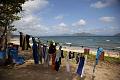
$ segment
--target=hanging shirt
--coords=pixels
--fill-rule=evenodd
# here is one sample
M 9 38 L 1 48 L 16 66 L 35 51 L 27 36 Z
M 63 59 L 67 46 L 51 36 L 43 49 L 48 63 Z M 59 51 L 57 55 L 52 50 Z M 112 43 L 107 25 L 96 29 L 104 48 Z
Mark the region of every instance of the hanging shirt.
M 42 65 L 42 47 L 41 43 L 38 43 L 38 47 L 39 59 Z
M 72 57 L 71 54 L 71 50 L 69 53 L 69 59 L 73 58 Z
M 38 47 L 35 41 L 35 38 L 32 38 L 33 42 L 33 47 L 32 45 L 33 53 L 34 63 L 37 64 L 39 64 L 39 60 L 38 51 Z
M 56 57 L 56 61 L 59 61 L 59 58 L 61 58 L 61 52 L 60 48 L 57 52 Z
M 103 48 L 98 48 L 96 55 L 96 64 L 98 64 L 99 58 L 103 51 Z
M 80 57 L 79 66 L 78 64 L 77 74 L 81 76 L 83 67 L 84 65 L 85 58 L 84 57 Z
M 22 47 L 23 39 L 23 33 L 22 32 L 18 32 L 20 33 L 20 47 Z
M 31 48 L 30 43 L 29 45 L 30 40 L 29 42 L 30 36 L 31 35 L 26 35 L 26 43 L 27 45 L 26 50 L 28 50 L 28 48 Z

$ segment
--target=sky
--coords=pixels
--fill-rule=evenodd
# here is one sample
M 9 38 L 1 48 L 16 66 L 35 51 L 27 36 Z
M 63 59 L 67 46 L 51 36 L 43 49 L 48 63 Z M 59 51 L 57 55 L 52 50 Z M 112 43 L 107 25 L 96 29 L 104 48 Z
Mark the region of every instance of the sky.
M 22 31 L 23 33 L 38 36 L 49 36 L 67 34 L 81 33 L 83 32 L 95 34 L 100 35 L 112 35 L 120 32 L 120 0 L 29 0 L 22 5 L 23 9 L 23 11 L 19 14 L 17 15 L 21 16 L 21 19 L 13 23 L 17 29 L 18 31 Z M 16 31 L 15 33 L 17 33 Z

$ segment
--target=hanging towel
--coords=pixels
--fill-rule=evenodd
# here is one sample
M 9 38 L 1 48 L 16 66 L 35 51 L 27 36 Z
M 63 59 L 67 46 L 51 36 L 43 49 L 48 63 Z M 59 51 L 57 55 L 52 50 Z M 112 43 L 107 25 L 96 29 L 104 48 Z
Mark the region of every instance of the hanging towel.
M 55 64 L 55 70 L 58 71 L 60 66 L 60 65 L 59 61 L 56 61 Z
M 32 50 L 33 48 L 33 54 L 34 62 L 35 64 L 39 64 L 39 60 L 38 53 L 38 47 L 35 41 L 35 40 L 34 36 L 32 39 L 33 43 Z
M 55 70 L 55 57 L 57 56 L 54 54 L 56 53 L 52 54 L 52 69 Z
M 66 59 L 66 68 L 67 72 L 70 72 L 70 66 L 69 59 Z
M 72 58 L 71 54 L 72 54 L 70 50 L 69 55 L 69 59 L 71 59 Z
M 45 62 L 46 50 L 47 48 L 46 47 L 48 46 L 44 45 L 43 44 L 42 53 L 42 57 L 44 58 L 44 62 Z
M 26 42 L 26 36 L 23 36 L 22 48 L 22 50 L 26 50 L 27 45 Z
M 104 50 L 101 54 L 99 59 L 102 61 L 104 61 Z
M 62 49 L 61 52 L 61 58 L 64 58 L 63 51 Z
M 26 49 L 27 51 L 29 47 L 30 49 L 31 47 L 29 43 L 30 41 L 29 42 L 30 36 L 31 35 L 26 35 L 26 46 L 27 44 Z
M 76 57 L 76 64 L 78 64 L 79 60 L 79 54 L 77 54 Z
M 87 55 L 85 55 L 85 59 L 82 71 L 81 77 L 83 77 L 85 71 L 85 67 L 87 60 Z
M 75 52 L 72 53 L 72 58 L 75 58 Z
M 23 41 L 23 33 L 22 32 L 18 32 L 20 33 L 20 47 L 22 47 L 23 43 L 22 45 Z
M 38 44 L 38 50 L 40 63 L 42 64 L 42 46 L 40 42 Z
M 54 54 L 56 51 L 56 47 L 57 46 L 53 45 L 53 43 L 51 43 L 48 51 L 49 54 Z
M 79 66 L 78 64 L 77 74 L 81 76 L 82 72 L 82 71 L 84 64 L 85 59 L 84 56 L 82 57 L 80 57 Z
M 103 49 L 104 48 L 98 48 L 96 55 L 96 64 L 97 66 L 101 53 L 102 55 Z

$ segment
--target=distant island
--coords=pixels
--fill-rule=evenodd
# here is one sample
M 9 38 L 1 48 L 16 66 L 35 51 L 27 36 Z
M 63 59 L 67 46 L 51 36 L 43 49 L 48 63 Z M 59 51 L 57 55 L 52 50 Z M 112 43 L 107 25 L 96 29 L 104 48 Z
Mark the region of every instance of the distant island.
M 83 33 L 79 33 L 67 34 L 55 35 L 52 36 L 105 36 L 103 35 L 91 34 L 92 33 L 81 32 Z M 120 33 L 116 33 L 118 34 L 110 35 L 113 36 L 120 36 Z M 19 35 L 17 35 L 13 34 L 12 37 L 19 37 Z
M 97 36 L 97 35 L 89 33 L 81 32 L 83 33 L 78 33 L 68 34 L 64 34 L 60 36 Z
M 120 36 L 120 33 L 118 33 L 113 36 Z
M 83 33 L 75 33 L 71 35 L 73 36 L 97 36 L 97 35 L 89 33 L 81 32 Z

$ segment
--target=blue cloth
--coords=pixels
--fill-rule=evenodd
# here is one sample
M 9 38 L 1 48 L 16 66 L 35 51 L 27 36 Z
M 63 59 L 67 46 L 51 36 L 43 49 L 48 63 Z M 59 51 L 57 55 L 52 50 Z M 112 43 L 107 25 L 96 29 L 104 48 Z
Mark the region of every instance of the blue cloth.
M 96 64 L 98 64 L 99 58 L 103 51 L 103 48 L 98 48 L 96 55 Z
M 24 60 L 25 61 L 23 56 L 20 56 L 20 54 L 16 60 L 15 59 L 16 64 L 24 64 Z
M 85 58 L 84 57 L 80 57 L 80 60 L 77 71 L 77 74 L 81 75 L 82 74 L 82 70 L 84 65 Z
M 4 51 L 0 51 L 0 59 L 4 59 L 6 55 Z
M 8 56 L 12 58 L 15 62 L 17 64 L 23 64 L 25 60 L 24 60 L 23 56 L 18 55 L 18 49 L 16 48 L 8 48 Z
M 10 54 L 12 58 L 13 59 L 17 59 L 18 55 L 18 50 L 16 48 L 11 48 L 10 53 Z
M 38 51 L 38 47 L 36 43 L 34 38 L 32 38 L 33 42 L 33 47 L 32 45 L 33 53 L 34 63 L 37 64 L 39 64 L 39 56 Z

